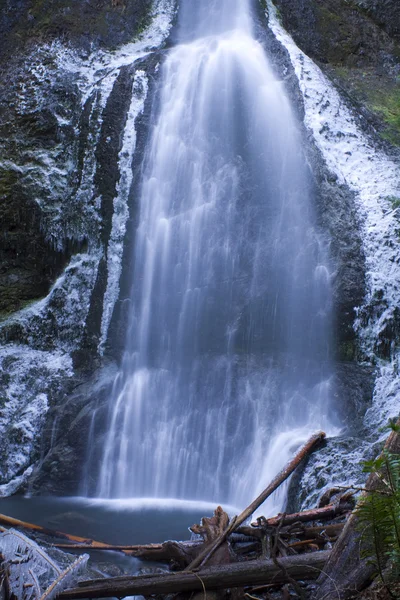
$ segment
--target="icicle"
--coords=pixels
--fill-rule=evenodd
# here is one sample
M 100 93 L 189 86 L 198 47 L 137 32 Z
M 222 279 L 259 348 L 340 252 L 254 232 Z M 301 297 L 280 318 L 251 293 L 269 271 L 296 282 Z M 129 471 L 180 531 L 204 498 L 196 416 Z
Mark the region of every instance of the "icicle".
M 40 600 L 52 600 L 62 591 L 71 585 L 73 579 L 81 569 L 85 567 L 89 558 L 89 555 L 85 554 L 81 556 L 58 576 L 58 577 L 48 588 L 41 597 Z
M 86 564 L 89 556 L 85 554 L 81 556 L 64 570 L 35 542 L 16 530 L 12 529 L 0 534 L 0 549 L 4 559 L 4 565 L 8 566 L 9 572 L 9 584 L 10 592 L 20 600 L 52 600 L 60 592 L 71 584 L 73 578 Z

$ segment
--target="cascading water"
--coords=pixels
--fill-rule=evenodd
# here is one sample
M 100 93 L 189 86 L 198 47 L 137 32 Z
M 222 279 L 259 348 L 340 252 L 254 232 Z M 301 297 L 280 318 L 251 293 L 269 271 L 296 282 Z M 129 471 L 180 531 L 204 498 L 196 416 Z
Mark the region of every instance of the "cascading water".
M 299 133 L 281 82 L 275 78 L 262 46 L 254 39 L 249 0 L 182 0 L 178 30 L 178 45 L 170 51 L 162 68 L 157 117 L 144 157 L 140 195 L 140 217 L 136 235 L 131 316 L 122 366 L 113 388 L 110 422 L 97 493 L 103 497 L 171 497 L 220 501 L 242 506 L 281 468 L 295 447 L 313 431 L 330 423 L 333 372 L 330 357 L 332 319 L 328 259 L 323 243 L 316 231 L 307 168 L 301 149 Z M 281 509 L 283 491 L 272 503 L 270 509 Z

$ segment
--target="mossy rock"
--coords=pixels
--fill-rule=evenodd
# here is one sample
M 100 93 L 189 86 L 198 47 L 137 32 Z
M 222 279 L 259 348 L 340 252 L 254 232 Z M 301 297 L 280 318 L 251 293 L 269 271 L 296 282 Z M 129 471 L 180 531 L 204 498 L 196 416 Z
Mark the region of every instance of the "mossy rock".
M 378 72 L 373 68 L 350 68 L 342 66 L 340 67 L 334 67 L 332 71 L 340 86 L 344 88 L 354 102 L 364 106 L 374 120 L 374 124 L 380 136 L 385 140 L 396 146 L 400 146 L 400 77 L 392 78 L 383 72 Z
M 349 362 L 354 360 L 356 355 L 356 346 L 354 340 L 346 340 L 348 341 L 343 341 L 339 344 L 338 351 L 338 358 L 340 361 Z
M 3 36 L 0 46 L 0 53 L 7 54 L 19 46 L 34 43 L 49 41 L 56 38 L 66 41 L 90 51 L 93 45 L 114 48 L 121 44 L 131 41 L 149 25 L 153 0 L 72 0 L 66 4 L 64 0 L 18 0 L 3 7 L 3 13 L 0 19 L 0 26 Z
M 388 0 L 383 3 L 372 0 L 276 0 L 281 13 L 283 24 L 293 36 L 298 45 L 313 59 L 319 61 L 324 70 L 348 93 L 354 103 L 368 118 L 383 140 L 396 146 L 400 145 L 400 46 L 400 25 L 397 29 L 391 26 L 389 16 L 398 14 L 400 8 L 397 0 Z

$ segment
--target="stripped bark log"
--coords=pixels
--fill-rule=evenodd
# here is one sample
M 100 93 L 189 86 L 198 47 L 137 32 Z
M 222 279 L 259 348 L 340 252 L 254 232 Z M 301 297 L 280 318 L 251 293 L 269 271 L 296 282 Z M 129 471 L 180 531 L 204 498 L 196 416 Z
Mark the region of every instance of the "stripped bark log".
M 360 558 L 360 550 L 362 546 L 362 535 L 357 529 L 358 518 L 354 512 L 348 520 L 344 529 L 333 549 L 330 557 L 318 582 L 319 585 L 314 596 L 314 600 L 320 600 L 339 597 L 343 600 L 349 598 L 369 585 L 373 578 L 375 569 L 367 559 Z M 385 449 L 393 454 L 400 454 L 400 435 L 393 430 L 386 442 Z M 365 486 L 369 490 L 379 489 L 380 482 L 378 476 L 371 474 Z M 396 424 L 400 425 L 400 418 Z
M 108 546 L 108 544 L 69 534 L 44 527 L 0 514 L 0 523 L 15 528 L 21 528 L 38 532 L 51 537 L 56 537 L 62 539 L 67 539 L 73 542 L 90 544 L 91 547 L 102 548 Z
M 312 436 L 302 448 L 297 452 L 295 456 L 277 476 L 273 480 L 263 492 L 237 517 L 234 517 L 229 525 L 223 533 L 214 541 L 207 545 L 204 549 L 186 569 L 191 570 L 197 568 L 206 562 L 231 533 L 235 530 L 260 507 L 267 498 L 273 494 L 276 490 L 294 471 L 304 459 L 308 457 L 315 448 L 325 439 L 326 435 L 324 432 L 318 432 Z
M 272 560 L 258 560 L 211 567 L 195 573 L 185 571 L 169 574 L 140 576 L 131 578 L 121 578 L 98 580 L 83 583 L 80 587 L 65 591 L 58 596 L 64 599 L 120 597 L 135 595 L 148 595 L 223 589 L 271 583 L 280 584 L 288 581 L 281 568 L 276 566 Z M 288 557 L 280 560 L 290 577 L 297 580 L 306 579 L 315 579 L 329 556 L 329 551 Z

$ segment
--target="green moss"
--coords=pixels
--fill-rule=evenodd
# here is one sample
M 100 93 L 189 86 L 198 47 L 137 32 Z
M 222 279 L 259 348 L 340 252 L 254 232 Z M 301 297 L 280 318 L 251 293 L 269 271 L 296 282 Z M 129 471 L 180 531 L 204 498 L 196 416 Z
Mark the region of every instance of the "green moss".
M 143 33 L 149 28 L 152 22 L 153 18 L 153 16 L 151 10 L 148 10 L 145 14 L 140 20 L 137 26 L 135 38 L 140 38 Z
M 38 295 L 27 299 L 26 297 L 30 290 L 26 290 L 26 286 L 15 283 L 8 288 L 0 287 L 1 298 L 0 307 L 0 322 L 6 319 L 16 312 L 17 312 L 28 307 L 42 298 Z
M 400 207 L 400 198 L 395 196 L 389 196 L 385 198 L 387 199 L 386 200 L 391 203 L 393 209 L 396 209 Z
M 387 91 L 379 89 L 371 90 L 369 95 L 371 100 L 371 108 L 382 117 L 386 127 L 381 136 L 396 145 L 400 145 L 400 82 L 397 87 L 391 91 Z
M 340 22 L 342 21 L 341 17 L 330 10 L 326 7 L 322 5 L 316 5 L 319 15 L 320 20 L 327 26 L 329 27 L 333 24 L 335 25 Z
M 349 340 L 351 341 L 344 341 L 339 344 L 338 353 L 338 357 L 340 361 L 346 362 L 353 361 L 356 353 L 355 344 L 353 340 Z
M 12 170 L 6 170 L 0 169 L 0 198 L 5 198 L 11 191 L 13 187 L 18 181 L 18 175 L 16 171 Z
M 379 133 L 382 138 L 394 145 L 400 146 L 400 79 L 394 80 L 376 73 L 373 68 L 367 69 L 351 68 L 343 66 L 335 66 L 334 69 L 335 74 L 354 100 L 358 103 L 364 104 L 371 113 L 380 121 L 381 125 Z

